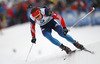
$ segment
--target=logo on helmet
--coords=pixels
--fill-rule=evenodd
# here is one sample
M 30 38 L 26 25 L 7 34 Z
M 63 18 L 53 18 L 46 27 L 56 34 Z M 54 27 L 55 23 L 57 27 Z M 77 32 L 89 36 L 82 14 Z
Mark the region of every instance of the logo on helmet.
M 36 15 L 36 13 L 33 13 L 33 15 Z

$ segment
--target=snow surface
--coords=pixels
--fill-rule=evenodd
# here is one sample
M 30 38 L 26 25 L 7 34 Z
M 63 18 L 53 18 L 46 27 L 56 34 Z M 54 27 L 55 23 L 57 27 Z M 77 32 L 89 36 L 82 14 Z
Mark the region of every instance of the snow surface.
M 86 47 L 86 48 L 95 52 L 95 54 L 93 55 L 89 53 L 84 51 L 78 52 L 77 52 L 71 56 L 67 56 L 67 59 L 65 60 L 63 60 L 66 54 L 64 51 L 60 51 L 62 50 L 58 47 L 54 45 L 50 42 L 44 37 L 43 36 L 41 32 L 41 28 L 40 30 L 39 25 L 36 25 L 36 37 L 37 39 L 36 44 L 33 45 L 31 52 L 28 58 L 28 60 L 26 63 L 25 61 L 30 49 L 31 45 L 32 45 L 31 41 L 30 24 L 28 23 L 24 23 L 26 24 L 21 24 L 8 28 L 2 30 L 2 33 L 0 33 L 0 64 L 100 64 L 100 26 L 93 26 L 93 27 L 91 26 L 79 27 L 71 29 L 69 33 L 67 34 L 70 34 L 73 38 L 77 40 Z M 76 49 L 73 45 L 64 39 L 59 36 L 55 31 L 52 31 L 52 35 L 60 41 L 60 42 L 69 47 L 73 50 Z

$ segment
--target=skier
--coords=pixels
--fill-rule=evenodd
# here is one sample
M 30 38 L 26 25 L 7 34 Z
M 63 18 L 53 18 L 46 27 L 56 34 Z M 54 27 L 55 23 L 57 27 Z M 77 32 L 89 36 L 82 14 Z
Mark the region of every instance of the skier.
M 83 45 L 80 44 L 69 35 L 66 33 L 68 33 L 68 29 L 67 29 L 63 19 L 61 16 L 47 8 L 43 8 L 33 7 L 31 10 L 30 18 L 31 26 L 32 39 L 31 42 L 36 44 L 35 29 L 35 23 L 38 23 L 40 26 L 42 33 L 44 36 L 45 37 L 51 42 L 62 49 L 63 50 L 68 54 L 70 54 L 72 51 L 70 48 L 64 45 L 57 40 L 58 39 L 53 38 L 51 34 L 52 30 L 52 29 L 56 31 L 60 36 L 64 38 L 70 42 L 77 48 L 81 50 L 84 50 L 85 49 Z M 61 23 L 61 25 L 55 20 L 55 19 L 59 20 Z

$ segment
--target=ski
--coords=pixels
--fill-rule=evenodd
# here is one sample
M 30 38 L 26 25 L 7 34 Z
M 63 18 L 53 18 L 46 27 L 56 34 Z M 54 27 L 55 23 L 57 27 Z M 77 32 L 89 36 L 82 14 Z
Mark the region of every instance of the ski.
M 78 50 L 74 50 L 72 51 L 66 56 L 65 56 L 64 60 L 66 60 L 67 56 L 70 56 Z
M 87 49 L 85 49 L 83 50 L 92 54 L 96 54 L 94 52 Z
M 69 54 L 64 57 L 64 60 L 68 59 L 67 58 L 67 56 L 71 56 L 73 54 L 78 51 L 83 51 L 88 52 L 92 54 L 96 54 L 94 52 L 87 49 L 83 49 L 85 50 L 74 50 L 69 53 Z
M 83 51 L 88 52 L 92 54 L 95 54 L 94 51 L 88 50 L 89 49 L 86 49 L 82 50 L 75 50 L 78 51 Z

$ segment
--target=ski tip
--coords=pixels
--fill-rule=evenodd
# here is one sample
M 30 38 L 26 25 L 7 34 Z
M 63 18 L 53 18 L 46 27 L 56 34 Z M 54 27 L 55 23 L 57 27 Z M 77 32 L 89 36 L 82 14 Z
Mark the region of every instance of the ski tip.
M 86 51 L 92 54 L 96 54 L 94 52 L 86 49 L 83 50 Z

